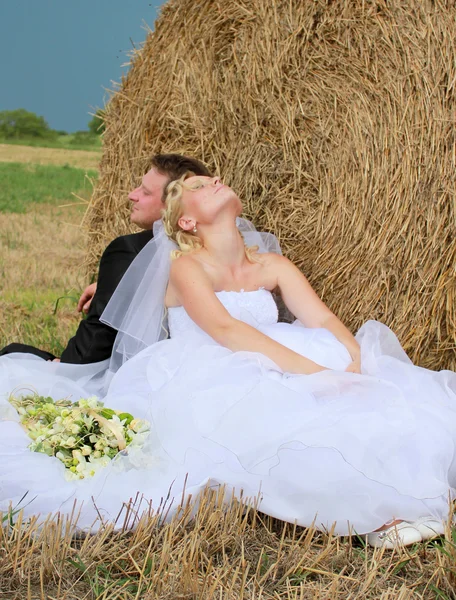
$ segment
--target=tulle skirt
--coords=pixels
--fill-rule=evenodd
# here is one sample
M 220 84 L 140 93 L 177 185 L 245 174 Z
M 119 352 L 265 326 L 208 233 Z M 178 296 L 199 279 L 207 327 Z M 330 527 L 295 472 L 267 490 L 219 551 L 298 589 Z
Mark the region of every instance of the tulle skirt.
M 371 532 L 393 518 L 411 520 L 424 516 L 447 519 L 450 500 L 456 498 L 456 374 L 449 371 L 434 372 L 412 365 L 392 332 L 383 324 L 369 320 L 356 335 L 361 348 L 362 375 L 344 372 L 351 359 L 346 349 L 329 331 L 279 323 L 260 328 L 264 333 L 305 356 L 332 369 L 313 375 L 294 375 L 283 373 L 263 355 L 244 352 L 235 353 L 196 333 L 165 340 L 146 349 L 124 365 L 112 379 L 104 402 L 109 407 L 124 410 L 151 422 L 151 432 L 144 446 L 118 455 L 114 461 L 91 478 L 73 482 L 66 481 L 60 460 L 28 451 L 29 440 L 5 397 L 15 386 L 29 384 L 39 391 L 57 398 L 71 394 L 74 400 L 102 390 L 103 368 L 91 364 L 80 370 L 60 369 L 55 364 L 11 354 L 0 359 L 0 511 L 22 500 L 25 514 L 72 513 L 75 501 L 80 511 L 78 524 L 82 528 L 98 528 L 101 519 L 122 523 L 121 514 L 130 499 L 142 499 L 142 506 L 158 509 L 166 504 L 168 519 L 185 496 L 196 496 L 204 487 L 224 484 L 230 494 L 251 498 L 264 513 L 299 525 L 330 529 L 335 522 L 336 534 Z

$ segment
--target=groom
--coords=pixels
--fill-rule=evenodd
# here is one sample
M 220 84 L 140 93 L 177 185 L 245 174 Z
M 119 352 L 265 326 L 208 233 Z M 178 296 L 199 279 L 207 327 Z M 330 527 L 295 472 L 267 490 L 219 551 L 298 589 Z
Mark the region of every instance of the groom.
M 96 291 L 91 302 L 86 319 L 81 321 L 74 337 L 70 339 L 60 358 L 62 363 L 83 364 L 99 362 L 110 357 L 117 331 L 100 321 L 100 317 L 118 284 L 134 259 L 152 237 L 153 223 L 161 218 L 161 211 L 164 207 L 165 189 L 169 182 L 179 178 L 188 171 L 192 171 L 196 175 L 211 176 L 209 170 L 198 160 L 178 154 L 157 154 L 152 158 L 150 170 L 143 176 L 141 184 L 127 195 L 132 204 L 130 219 L 132 223 L 144 230 L 138 233 L 118 237 L 107 246 L 100 261 Z M 0 355 L 16 352 L 22 352 L 34 354 L 46 360 L 59 360 L 51 353 L 23 344 L 13 343 L 0 350 Z

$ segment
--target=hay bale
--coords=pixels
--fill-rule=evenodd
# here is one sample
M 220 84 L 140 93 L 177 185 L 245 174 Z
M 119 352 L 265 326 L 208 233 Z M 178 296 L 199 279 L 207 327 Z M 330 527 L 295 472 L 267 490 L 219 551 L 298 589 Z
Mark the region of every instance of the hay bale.
M 240 193 L 247 214 L 259 228 L 275 232 L 287 256 L 303 270 L 319 294 L 353 331 L 371 317 L 391 326 L 413 360 L 425 367 L 456 369 L 455 243 L 455 140 L 456 30 L 455 7 L 453 0 L 332 0 L 174 0 L 165 5 L 153 31 L 133 57 L 131 70 L 108 104 L 101 175 L 85 220 L 92 236 L 90 264 L 94 266 L 104 245 L 114 236 L 129 231 L 127 191 L 138 182 L 153 152 L 184 152 L 203 159 Z

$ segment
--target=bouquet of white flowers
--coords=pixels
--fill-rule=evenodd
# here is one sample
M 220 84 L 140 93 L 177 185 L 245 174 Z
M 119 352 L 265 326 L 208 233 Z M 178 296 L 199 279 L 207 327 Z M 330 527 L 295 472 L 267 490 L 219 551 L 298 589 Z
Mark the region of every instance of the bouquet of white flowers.
M 106 408 L 95 396 L 73 403 L 66 399 L 55 401 L 51 398 L 35 394 L 22 397 L 11 396 L 9 400 L 19 414 L 21 423 L 32 441 L 29 447 L 32 451 L 45 453 L 62 461 L 66 468 L 66 476 L 68 480 L 85 478 L 94 475 L 99 469 L 108 465 L 113 458 L 129 446 L 141 446 L 150 431 L 150 424 L 144 420 L 135 419 L 131 414 Z

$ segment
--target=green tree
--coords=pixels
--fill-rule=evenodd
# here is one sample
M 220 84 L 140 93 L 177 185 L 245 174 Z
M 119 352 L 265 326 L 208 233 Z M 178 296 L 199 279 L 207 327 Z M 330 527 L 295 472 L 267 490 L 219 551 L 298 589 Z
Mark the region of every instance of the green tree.
M 0 111 L 0 137 L 7 138 L 47 138 L 55 136 L 55 132 L 49 128 L 48 124 L 44 118 L 24 109 L 17 109 L 10 111 Z
M 105 129 L 104 114 L 104 109 L 97 109 L 95 114 L 88 124 L 89 131 L 94 134 L 99 134 L 103 133 Z

